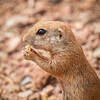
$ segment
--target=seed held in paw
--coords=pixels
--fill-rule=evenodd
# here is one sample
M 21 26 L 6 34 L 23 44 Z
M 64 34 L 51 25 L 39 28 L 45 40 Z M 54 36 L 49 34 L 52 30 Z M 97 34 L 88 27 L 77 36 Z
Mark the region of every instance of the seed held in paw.
M 26 48 L 25 49 L 29 51 L 31 51 L 31 47 L 28 45 L 24 47 Z

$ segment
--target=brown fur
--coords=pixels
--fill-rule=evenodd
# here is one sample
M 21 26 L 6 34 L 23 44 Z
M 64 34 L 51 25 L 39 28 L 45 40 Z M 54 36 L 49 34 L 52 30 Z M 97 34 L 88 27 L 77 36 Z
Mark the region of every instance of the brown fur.
M 71 30 L 65 23 L 56 21 L 48 21 L 44 22 L 40 22 L 33 26 L 27 34 L 25 35 L 24 40 L 27 44 L 31 46 L 32 50 L 33 51 L 30 51 L 24 50 L 24 53 L 25 59 L 34 61 L 35 62 L 44 70 L 50 73 L 58 79 L 61 85 L 63 93 L 63 100 L 100 100 L 100 81 L 97 76 L 96 74 L 88 62 L 79 43 L 77 41 Z M 47 51 L 49 51 L 51 56 L 47 58 L 37 52 L 37 49 L 41 49 Z M 39 29 L 45 29 L 47 32 L 42 36 L 40 36 L 36 34 Z M 59 36 L 62 35 L 62 37 Z

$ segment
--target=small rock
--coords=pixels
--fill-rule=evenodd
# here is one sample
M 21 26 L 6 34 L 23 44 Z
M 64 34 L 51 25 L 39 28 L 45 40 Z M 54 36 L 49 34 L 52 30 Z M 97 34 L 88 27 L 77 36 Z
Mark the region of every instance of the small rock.
M 94 25 L 95 29 L 94 27 L 94 32 L 98 34 L 100 34 L 100 23 L 98 23 Z
M 10 85 L 12 84 L 6 84 L 8 85 L 4 85 L 3 84 L 2 89 L 6 91 L 13 92 L 14 90 L 14 86 Z
M 86 42 L 88 39 L 88 38 L 91 34 L 91 29 L 88 27 L 85 28 L 81 30 L 79 30 L 81 31 L 77 33 L 79 34 L 75 34 L 77 38 L 81 44 L 86 43 Z
M 29 8 L 33 8 L 35 4 L 35 0 L 28 0 L 28 4 Z
M 40 100 L 40 98 L 41 98 L 39 93 L 35 93 L 34 95 L 29 96 L 29 100 Z
M 87 12 L 80 13 L 79 18 L 82 23 L 82 24 L 86 24 L 90 19 L 90 12 L 87 11 Z
M 41 93 L 42 97 L 43 100 L 48 100 L 48 96 L 52 93 L 54 88 L 52 87 L 54 86 L 48 85 L 49 86 L 45 87 Z
M 51 96 L 47 99 L 50 100 L 56 100 L 56 97 L 55 96 Z
M 5 61 L 7 57 L 7 54 L 4 52 L 0 52 L 0 61 Z
M 47 94 L 43 94 L 41 98 L 43 99 L 41 100 L 48 100 L 48 95 Z
M 98 48 L 96 49 L 95 50 L 93 53 L 93 56 L 97 58 L 100 58 L 100 48 Z
M 4 38 L 10 38 L 16 36 L 14 35 L 18 33 L 15 31 L 8 31 L 10 32 L 5 32 L 4 34 Z
M 47 84 L 47 82 L 50 75 L 46 72 L 39 68 L 37 64 L 33 63 L 33 65 L 32 65 L 33 67 L 30 68 L 30 71 L 28 69 L 26 73 L 29 73 L 30 72 L 30 74 L 32 76 L 33 82 L 32 82 L 34 84 L 35 88 L 33 87 L 33 89 L 38 88 L 38 89 L 42 89 Z M 33 74 L 34 73 L 34 74 Z M 34 90 L 33 90 L 34 91 Z
M 78 22 L 74 23 L 74 28 L 78 30 L 82 29 L 83 28 L 83 24 L 81 22 Z
M 32 78 L 30 76 L 26 76 L 21 82 L 21 86 L 23 86 L 27 84 L 32 82 Z
M 30 90 L 29 90 L 22 92 L 18 93 L 18 96 L 21 97 L 27 97 L 32 94 L 32 91 Z
M 5 49 L 7 52 L 12 52 L 19 46 L 21 42 L 21 38 L 17 36 L 15 37 L 13 37 L 7 40 L 5 46 L 6 44 Z
M 54 89 L 53 86 L 49 85 L 46 87 L 45 87 L 41 93 L 43 96 L 45 94 L 50 95 Z
M 18 16 L 14 16 L 9 19 L 8 20 L 5 25 L 5 26 L 7 29 L 13 27 L 14 27 L 20 24 L 24 24 L 28 22 L 28 17 L 19 15 Z

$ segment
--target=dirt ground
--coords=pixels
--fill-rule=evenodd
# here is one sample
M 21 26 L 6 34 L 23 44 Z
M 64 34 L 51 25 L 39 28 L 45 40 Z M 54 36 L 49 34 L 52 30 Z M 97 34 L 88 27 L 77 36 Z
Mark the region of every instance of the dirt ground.
M 71 28 L 78 40 L 81 44 L 85 54 L 87 58 L 93 67 L 100 79 L 100 6 L 100 1 L 98 0 L 0 0 L 0 100 L 59 100 L 61 92 L 60 87 L 56 79 L 50 75 L 39 68 L 35 63 L 28 61 L 24 60 L 22 53 L 23 44 L 22 41 L 23 36 L 33 25 L 39 21 L 44 20 L 57 20 L 62 21 L 70 25 Z

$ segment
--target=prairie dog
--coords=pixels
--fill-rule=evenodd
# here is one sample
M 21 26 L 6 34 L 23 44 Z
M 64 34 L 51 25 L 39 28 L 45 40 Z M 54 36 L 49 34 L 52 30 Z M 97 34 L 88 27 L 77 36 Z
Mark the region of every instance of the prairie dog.
M 24 37 L 24 43 L 26 43 L 27 44 L 24 50 L 24 55 L 25 59 L 34 61 L 35 62 L 44 70 L 52 75 L 58 79 L 61 85 L 63 93 L 62 100 L 100 100 L 100 80 L 97 76 L 95 72 L 90 65 L 87 60 L 80 45 L 77 41 L 69 26 L 62 22 L 56 21 L 41 21 L 43 22 L 39 22 L 32 27 L 29 31 Z

